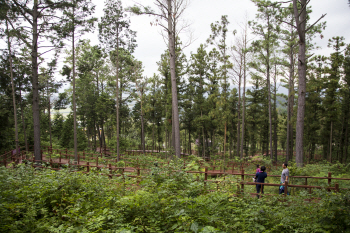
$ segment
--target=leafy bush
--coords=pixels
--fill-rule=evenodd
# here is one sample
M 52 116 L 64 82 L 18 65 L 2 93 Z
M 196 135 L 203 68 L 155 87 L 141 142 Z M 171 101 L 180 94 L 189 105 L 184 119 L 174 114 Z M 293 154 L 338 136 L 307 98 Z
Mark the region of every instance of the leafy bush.
M 109 173 L 108 169 L 91 169 L 89 176 L 79 172 L 72 172 L 68 169 L 59 171 L 43 170 L 37 170 L 23 164 L 14 169 L 7 169 L 0 166 L 0 232 L 346 232 L 350 227 L 350 192 L 333 193 L 322 190 L 316 190 L 311 196 L 305 191 L 301 191 L 298 196 L 290 196 L 286 198 L 279 196 L 266 196 L 260 199 L 252 198 L 249 194 L 236 196 L 234 188 L 239 180 L 225 178 L 229 183 L 219 185 L 219 191 L 209 192 L 216 184 L 203 185 L 203 180 L 182 170 L 183 160 L 174 160 L 162 167 L 153 164 L 151 172 L 137 185 L 138 180 L 127 176 L 110 179 L 103 174 Z M 321 197 L 310 202 L 308 200 Z

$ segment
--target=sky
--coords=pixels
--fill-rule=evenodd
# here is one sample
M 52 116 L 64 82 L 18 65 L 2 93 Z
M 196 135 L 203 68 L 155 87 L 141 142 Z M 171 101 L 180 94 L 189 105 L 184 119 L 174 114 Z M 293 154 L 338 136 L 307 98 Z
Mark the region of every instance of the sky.
M 245 18 L 249 20 L 255 20 L 255 16 L 257 12 L 257 8 L 254 3 L 249 0 L 188 0 L 190 3 L 185 12 L 183 18 L 191 24 L 191 30 L 193 32 L 195 40 L 187 47 L 183 51 L 189 59 L 191 52 L 195 52 L 200 44 L 205 42 L 211 33 L 210 24 L 216 21 L 219 21 L 222 15 L 227 15 L 230 23 L 228 27 L 229 33 L 229 45 L 233 43 L 234 37 L 232 33 L 235 29 L 239 30 L 239 24 L 244 22 Z M 311 22 L 315 22 L 322 14 L 328 14 L 321 20 L 327 22 L 327 26 L 323 33 L 323 39 L 318 35 L 314 41 L 321 49 L 312 52 L 316 55 L 323 55 L 328 56 L 333 51 L 327 47 L 328 41 L 332 36 L 341 36 L 345 37 L 345 42 L 350 44 L 350 7 L 347 0 L 311 0 L 309 5 L 312 7 Z M 154 18 L 147 16 L 136 16 L 129 13 L 131 21 L 131 29 L 137 32 L 137 47 L 135 51 L 134 56 L 143 63 L 145 76 L 149 77 L 158 72 L 158 67 L 156 63 L 160 60 L 161 55 L 166 49 L 166 44 L 163 39 L 160 26 L 152 26 L 150 22 L 154 22 Z M 122 0 L 124 8 L 131 6 L 138 2 L 155 9 L 154 0 Z M 91 0 L 96 6 L 95 17 L 99 18 L 103 16 L 104 0 Z M 98 29 L 93 33 L 86 34 L 81 38 L 90 39 L 92 44 L 99 44 L 98 37 Z M 59 68 L 62 67 L 65 54 L 61 53 Z M 183 41 L 187 40 L 187 34 L 181 34 L 179 38 Z M 2 41 L 0 47 L 5 48 L 7 44 Z M 57 71 L 57 78 L 62 80 L 62 78 Z M 66 84 L 62 89 L 68 88 L 69 84 Z M 47 53 L 45 57 L 51 56 Z M 71 49 L 68 44 L 67 49 Z
M 230 23 L 228 28 L 231 32 L 235 29 L 239 30 L 239 24 L 244 22 L 245 16 L 250 20 L 254 20 L 257 12 L 257 8 L 254 3 L 249 0 L 191 0 L 189 6 L 185 12 L 184 19 L 191 23 L 191 28 L 194 34 L 195 41 L 191 45 L 184 49 L 184 53 L 189 57 L 191 52 L 195 52 L 201 43 L 205 43 L 211 32 L 210 28 L 210 24 L 216 21 L 219 21 L 222 15 L 227 15 Z M 332 50 L 327 48 L 328 40 L 334 36 L 345 36 L 345 43 L 350 43 L 350 8 L 347 0 L 311 0 L 310 3 L 313 11 L 310 16 L 312 22 L 316 21 L 322 14 L 327 14 L 321 21 L 327 21 L 327 26 L 323 34 L 324 38 L 317 37 L 314 41 L 322 48 L 312 53 L 328 56 Z M 137 32 L 137 47 L 135 51 L 134 56 L 143 63 L 144 69 L 144 75 L 149 77 L 156 73 L 158 68 L 156 62 L 160 60 L 160 56 L 166 49 L 166 45 L 160 33 L 161 29 L 160 26 L 151 26 L 151 22 L 155 21 L 153 17 L 131 15 L 131 29 Z M 155 8 L 154 0 L 122 0 L 124 8 L 131 6 L 136 2 Z M 96 7 L 96 17 L 103 17 L 103 9 L 104 5 L 101 0 L 92 0 Z M 93 44 L 98 44 L 97 31 L 93 34 L 86 35 L 85 38 L 90 38 Z M 187 35 L 183 33 L 180 37 L 182 41 L 187 41 Z M 232 33 L 228 41 L 233 42 L 234 38 Z

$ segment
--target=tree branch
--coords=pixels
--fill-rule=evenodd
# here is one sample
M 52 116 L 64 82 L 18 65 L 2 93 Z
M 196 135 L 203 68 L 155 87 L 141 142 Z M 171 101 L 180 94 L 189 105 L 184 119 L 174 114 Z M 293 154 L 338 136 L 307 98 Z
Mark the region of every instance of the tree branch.
M 277 2 L 274 4 L 279 4 L 288 3 L 292 2 L 292 0 L 288 1 L 282 2 Z
M 157 25 L 159 25 L 164 28 L 167 32 L 168 34 L 169 32 L 168 28 L 160 23 Z
M 165 16 L 151 12 L 144 12 L 141 14 L 151 15 L 155 16 L 160 17 L 167 20 L 167 18 Z
M 323 18 L 327 15 L 325 14 L 323 14 L 316 22 L 309 27 L 307 28 L 305 32 L 307 32 L 316 24 Z
M 278 18 L 276 19 L 279 20 L 279 21 L 287 24 L 295 28 L 296 29 L 298 28 L 294 25 L 288 22 L 282 20 Z
M 25 13 L 29 13 L 27 14 L 32 15 L 32 12 L 28 9 L 26 9 L 20 4 L 15 0 L 12 1 L 17 5 L 17 8 L 18 6 L 20 8 L 20 12 L 27 21 L 32 25 L 33 25 L 33 23 L 25 14 Z
M 159 5 L 168 11 L 168 8 L 162 3 L 158 0 L 155 1 L 158 2 Z
M 11 26 L 14 30 L 19 38 L 29 47 L 31 47 L 31 44 L 23 37 L 22 36 L 17 30 L 18 29 L 15 29 L 12 23 L 8 18 L 6 15 L 6 18 L 8 22 L 9 22 Z
M 314 54 L 315 53 L 312 54 L 307 56 L 306 59 L 307 60 L 313 56 Z
M 55 47 L 42 53 L 38 55 L 38 57 L 42 56 L 44 54 L 49 52 L 53 50 L 63 48 L 61 47 Z

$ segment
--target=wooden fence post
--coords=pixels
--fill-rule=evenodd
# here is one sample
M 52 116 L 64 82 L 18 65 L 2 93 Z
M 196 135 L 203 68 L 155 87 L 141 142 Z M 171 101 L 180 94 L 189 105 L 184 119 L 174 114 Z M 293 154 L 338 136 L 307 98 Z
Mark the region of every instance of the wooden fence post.
M 90 169 L 89 168 L 90 166 L 88 161 L 87 164 L 87 171 L 88 173 Z
M 328 174 L 328 179 L 329 177 L 328 181 L 328 185 L 330 188 L 331 184 L 331 180 L 332 174 L 330 171 Z M 327 190 L 330 191 L 330 189 Z
M 98 167 L 98 157 L 96 157 L 96 167 Z
M 68 153 L 68 149 L 66 147 L 66 151 L 65 156 L 67 160 Z
M 244 179 L 244 170 L 242 167 L 241 172 L 241 181 L 242 179 L 241 183 L 242 181 L 241 186 L 241 192 L 244 192 L 244 183 L 243 185 Z
M 205 167 L 204 181 L 204 187 L 206 187 L 206 183 L 208 176 L 208 167 Z
M 288 181 L 285 181 L 284 190 L 284 195 L 287 196 L 288 192 Z
M 339 184 L 337 182 L 335 185 L 335 192 L 339 192 Z
M 328 179 L 329 177 L 328 181 L 328 185 L 331 186 L 331 180 L 332 174 L 330 171 L 328 174 Z

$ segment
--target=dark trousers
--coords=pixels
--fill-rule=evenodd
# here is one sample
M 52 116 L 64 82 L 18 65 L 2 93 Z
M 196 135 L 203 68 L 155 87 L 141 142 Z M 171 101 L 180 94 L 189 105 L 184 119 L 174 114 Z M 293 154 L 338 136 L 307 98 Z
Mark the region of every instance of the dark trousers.
M 285 186 L 279 188 L 279 194 L 286 193 L 284 187 Z M 289 194 L 288 193 L 288 195 L 289 195 Z
M 257 184 L 256 187 L 257 193 L 260 193 L 261 190 L 262 195 L 264 193 L 263 188 L 261 184 Z M 259 195 L 257 195 L 257 198 L 259 198 Z

